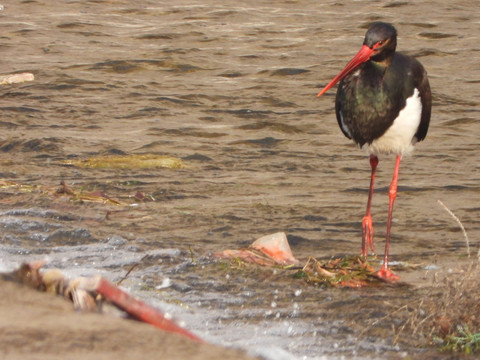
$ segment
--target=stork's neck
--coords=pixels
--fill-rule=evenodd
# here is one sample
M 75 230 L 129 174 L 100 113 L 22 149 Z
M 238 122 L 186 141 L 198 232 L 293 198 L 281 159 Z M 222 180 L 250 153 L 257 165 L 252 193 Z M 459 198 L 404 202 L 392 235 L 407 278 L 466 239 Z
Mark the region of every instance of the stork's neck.
M 387 67 L 391 65 L 395 53 L 395 49 L 390 49 L 392 50 L 382 52 L 370 58 L 370 61 L 378 65 L 378 66 Z

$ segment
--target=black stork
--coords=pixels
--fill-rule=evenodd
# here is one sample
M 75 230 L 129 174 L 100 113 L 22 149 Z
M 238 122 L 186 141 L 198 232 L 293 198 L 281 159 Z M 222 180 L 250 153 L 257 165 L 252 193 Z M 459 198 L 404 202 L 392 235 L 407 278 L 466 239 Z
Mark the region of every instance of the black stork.
M 388 281 L 394 281 L 399 278 L 389 268 L 389 254 L 393 207 L 397 192 L 398 173 L 402 155 L 411 152 L 415 143 L 424 139 L 427 133 L 431 114 L 431 92 L 426 72 L 420 62 L 409 56 L 396 52 L 397 36 L 396 30 L 392 25 L 382 22 L 375 22 L 370 25 L 365 37 L 362 47 L 358 53 L 334 79 L 317 95 L 320 96 L 340 81 L 336 96 L 335 105 L 337 121 L 343 133 L 361 147 L 365 147 L 370 154 L 371 178 L 366 214 L 362 220 L 362 256 L 367 257 L 369 248 L 374 252 L 373 239 L 373 224 L 371 214 L 371 207 L 376 169 L 378 164 L 378 155 L 395 154 L 396 160 L 393 177 L 389 190 L 389 205 L 386 234 L 385 252 L 382 266 L 376 275 Z

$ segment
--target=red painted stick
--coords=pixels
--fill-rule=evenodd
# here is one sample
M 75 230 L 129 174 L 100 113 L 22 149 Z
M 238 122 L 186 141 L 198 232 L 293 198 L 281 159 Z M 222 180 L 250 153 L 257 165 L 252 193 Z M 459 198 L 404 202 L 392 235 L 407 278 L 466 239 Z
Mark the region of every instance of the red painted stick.
M 177 333 L 199 342 L 203 342 L 204 341 L 192 333 L 169 320 L 158 310 L 152 307 L 147 304 L 136 299 L 124 291 L 113 285 L 103 278 L 100 278 L 96 286 L 96 291 L 108 300 L 137 319 L 155 326 L 166 331 Z

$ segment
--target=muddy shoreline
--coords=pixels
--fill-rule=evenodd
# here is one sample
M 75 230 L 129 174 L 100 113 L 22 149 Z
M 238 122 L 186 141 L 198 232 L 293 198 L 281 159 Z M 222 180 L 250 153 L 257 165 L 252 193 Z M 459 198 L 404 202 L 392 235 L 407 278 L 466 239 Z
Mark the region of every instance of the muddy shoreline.
M 0 354 L 3 359 L 63 359 L 67 357 L 74 359 L 127 359 L 137 358 L 156 359 L 202 359 L 225 358 L 242 360 L 254 359 L 243 352 L 195 342 L 181 336 L 172 334 L 135 321 L 118 318 L 114 316 L 89 313 L 78 313 L 73 310 L 72 304 L 61 298 L 34 290 L 29 287 L 0 279 L 0 290 L 2 294 L 0 301 L 0 315 L 2 322 L 0 329 Z

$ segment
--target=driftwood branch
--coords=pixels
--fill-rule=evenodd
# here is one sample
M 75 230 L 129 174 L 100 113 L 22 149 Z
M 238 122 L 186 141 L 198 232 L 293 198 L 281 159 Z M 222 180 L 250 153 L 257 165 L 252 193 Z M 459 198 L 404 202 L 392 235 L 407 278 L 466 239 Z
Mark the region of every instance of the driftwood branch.
M 31 73 L 18 73 L 20 74 L 2 75 L 0 77 L 0 85 L 7 85 L 15 83 L 20 83 L 28 81 L 33 81 L 35 76 Z

